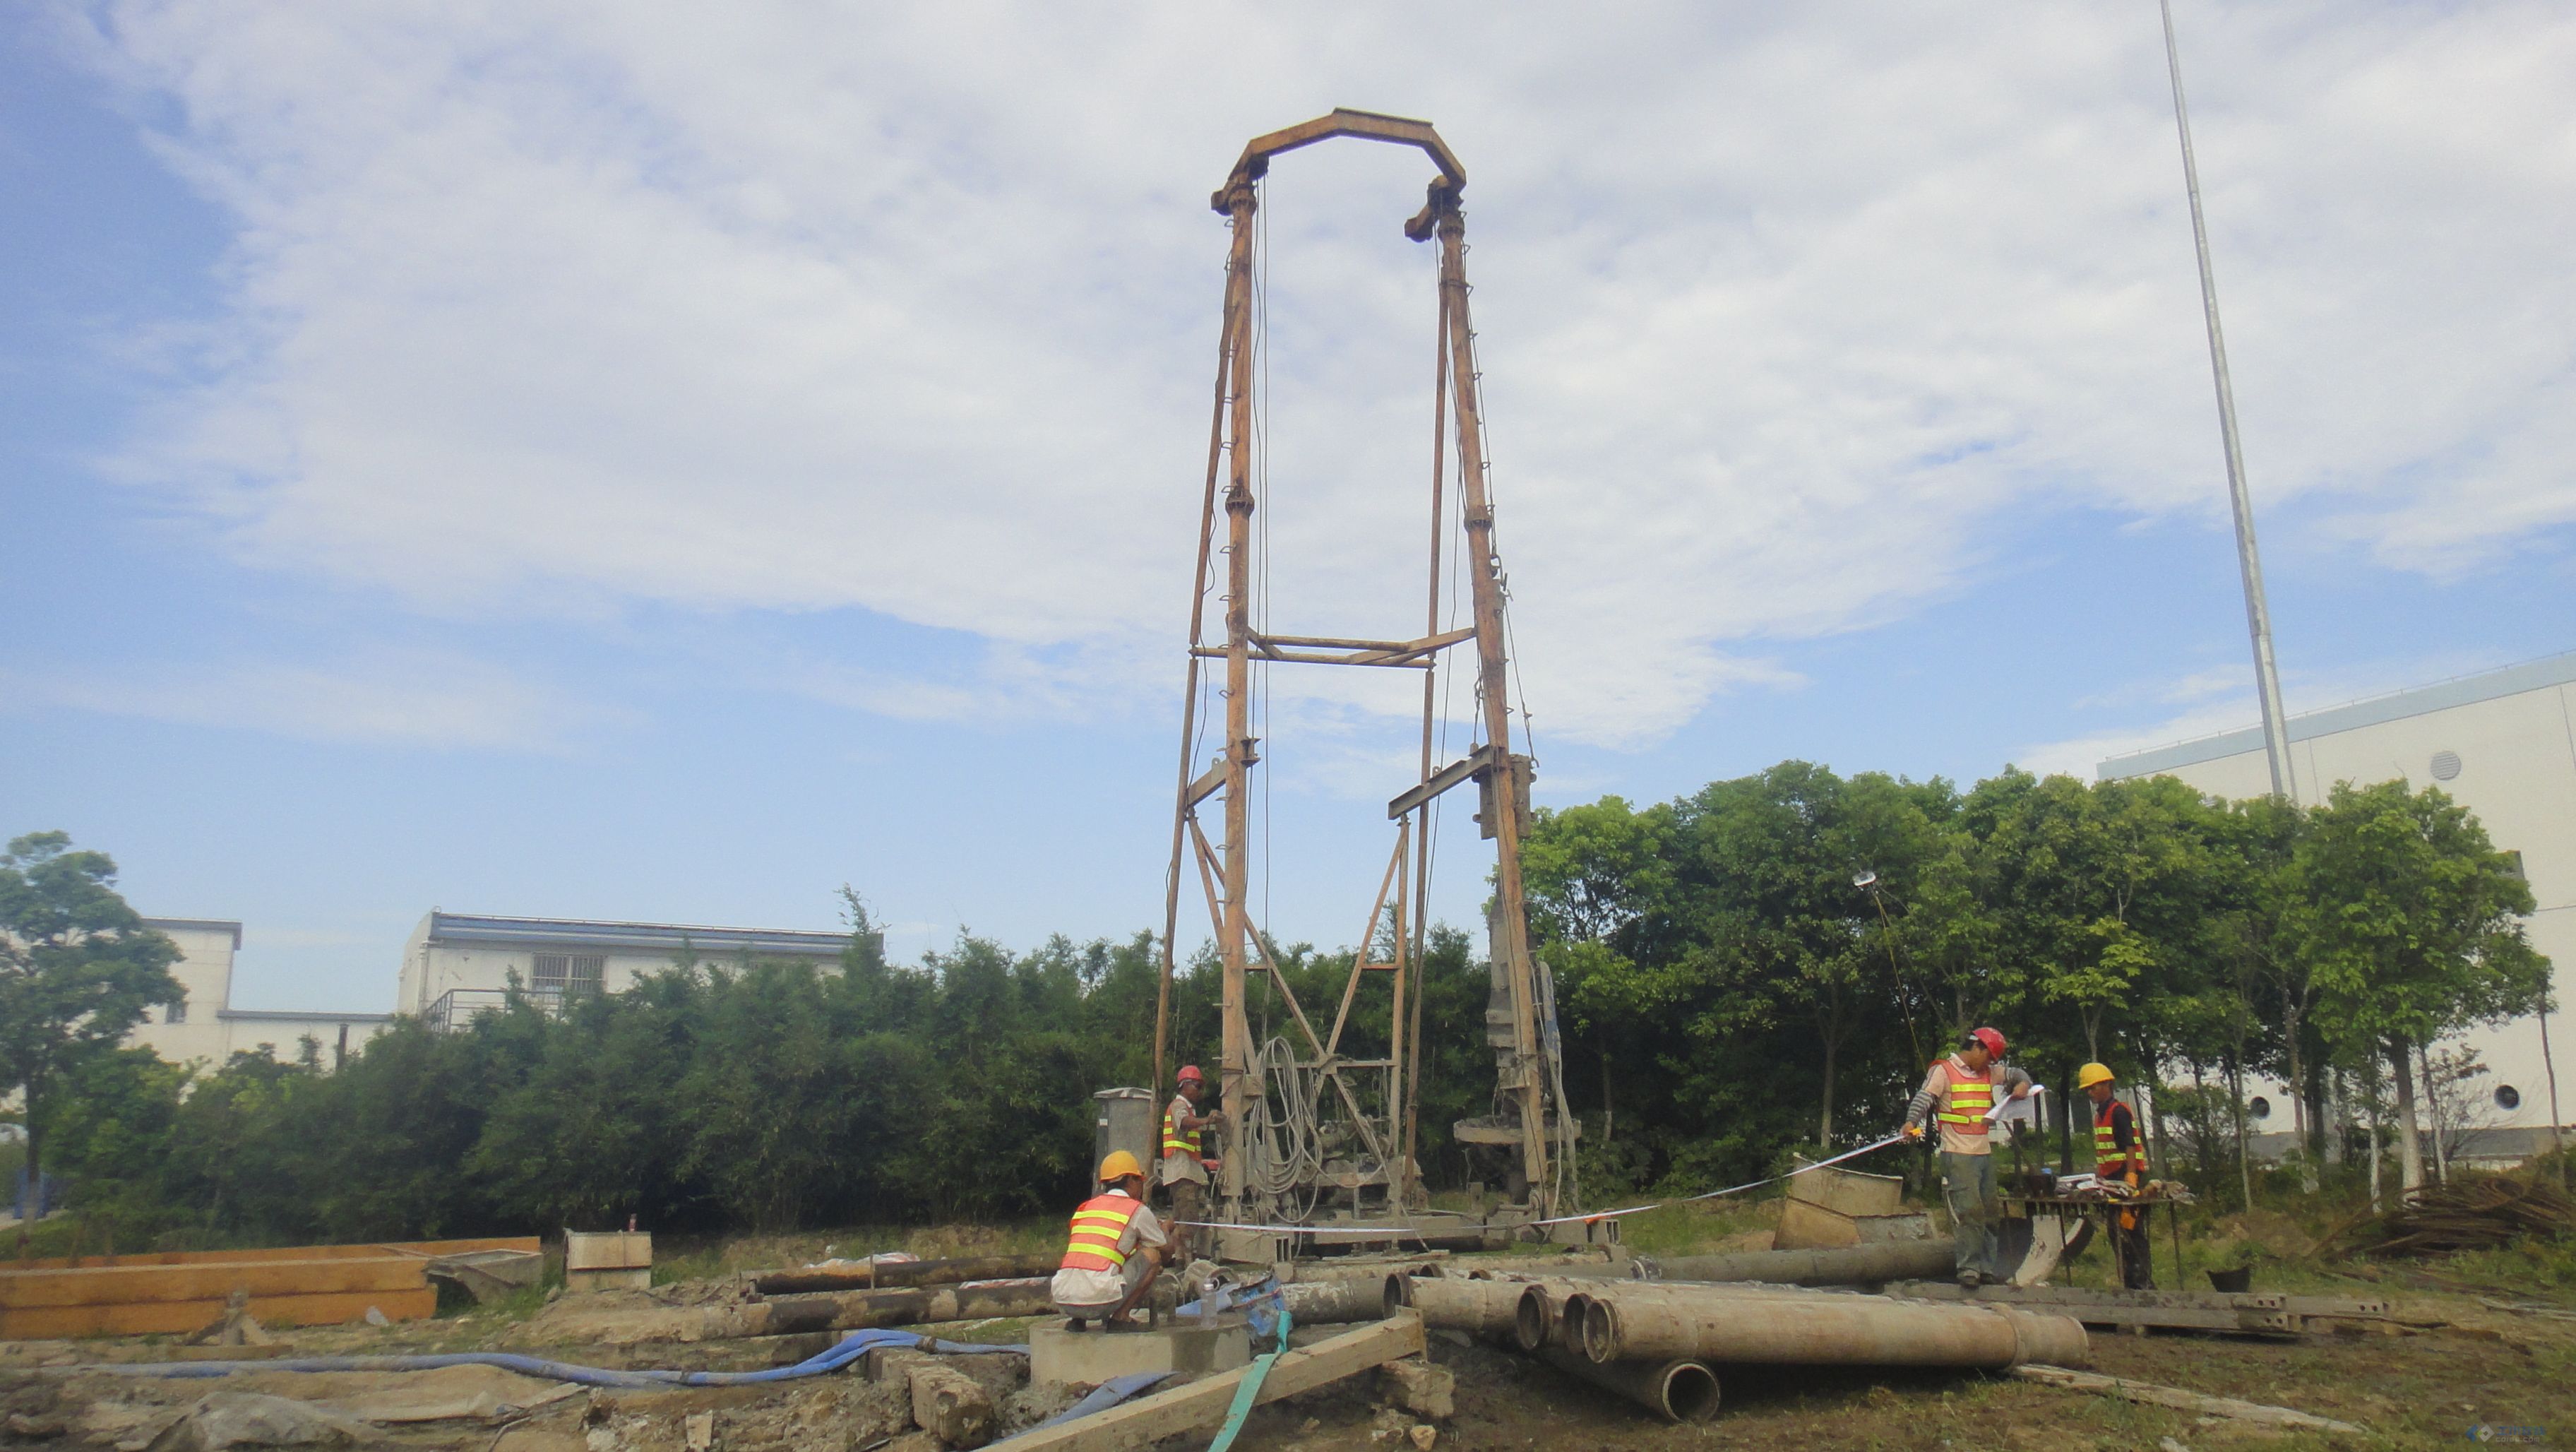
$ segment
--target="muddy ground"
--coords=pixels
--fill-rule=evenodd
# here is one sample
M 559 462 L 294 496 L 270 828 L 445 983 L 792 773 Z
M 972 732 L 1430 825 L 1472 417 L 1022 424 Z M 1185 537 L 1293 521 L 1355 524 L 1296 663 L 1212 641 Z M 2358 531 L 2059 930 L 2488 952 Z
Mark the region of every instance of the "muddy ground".
M 2411 1448 L 2458 1442 L 2479 1426 L 2535 1432 L 2547 1446 L 2576 1442 L 2576 1320 L 2498 1309 L 2476 1294 L 2397 1291 L 2406 1318 L 2447 1324 L 2406 1334 L 2338 1334 L 2283 1341 L 2094 1333 L 2093 1368 L 2120 1376 L 2305 1410 L 2368 1427 L 2366 1438 L 2280 1432 L 1991 1376 L 1721 1369 L 1725 1406 L 1715 1422 L 1690 1428 L 1658 1425 L 1629 1403 L 1507 1352 L 1435 1332 L 1430 1357 L 1457 1377 L 1456 1414 L 1438 1426 L 1435 1447 L 1462 1452 L 1513 1452 L 1536 1448 L 1672 1449 L 1778 1447 L 2095 1449 L 2369 1447 Z M 715 1449 L 935 1452 L 937 1443 L 909 1429 L 907 1396 L 852 1373 L 770 1387 L 589 1392 L 482 1367 L 409 1374 L 252 1372 L 212 1381 L 151 1380 L 43 1367 L 168 1355 L 166 1343 L 133 1339 L 0 1344 L 0 1445 L 176 1452 L 193 1437 L 184 1415 L 206 1397 L 279 1396 L 320 1408 L 315 1435 L 380 1446 L 492 1452 L 685 1452 L 691 1415 L 709 1414 Z M 1418 1419 L 1390 1408 L 1375 1376 L 1366 1375 L 1258 1410 L 1237 1445 L 1249 1452 L 1406 1447 Z M 388 1353 L 527 1343 L 528 1318 L 481 1312 L 389 1327 L 310 1328 L 290 1333 L 298 1354 Z M 686 1347 L 544 1346 L 544 1355 L 596 1364 L 756 1367 L 793 1348 L 708 1342 Z M 1031 1422 L 1060 1406 L 1064 1395 L 1025 1389 L 1017 1358 L 973 1358 L 963 1366 L 1003 1397 L 1009 1424 Z M 992 1342 L 1018 1339 L 1023 1323 L 986 1323 L 938 1330 Z M 1205 1431 L 1165 1445 L 1202 1448 Z M 400 1418 L 444 1411 L 458 1414 L 419 1422 Z

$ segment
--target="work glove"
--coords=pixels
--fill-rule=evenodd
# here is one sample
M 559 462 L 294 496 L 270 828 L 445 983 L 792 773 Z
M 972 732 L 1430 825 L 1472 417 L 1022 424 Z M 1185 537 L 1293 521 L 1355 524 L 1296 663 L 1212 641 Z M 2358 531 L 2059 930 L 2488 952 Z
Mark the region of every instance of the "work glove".
M 1921 1140 L 1924 1136 L 1923 1126 L 1919 1123 L 1908 1123 L 1901 1132 L 1904 1139 L 1910 1142 Z

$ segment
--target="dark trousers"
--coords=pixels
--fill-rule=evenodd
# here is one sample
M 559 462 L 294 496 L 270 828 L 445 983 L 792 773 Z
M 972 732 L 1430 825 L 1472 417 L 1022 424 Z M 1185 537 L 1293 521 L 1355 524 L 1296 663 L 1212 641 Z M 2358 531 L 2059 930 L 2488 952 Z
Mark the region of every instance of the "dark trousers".
M 2112 1247 L 2120 1269 L 2122 1285 L 2130 1289 L 2153 1289 L 2152 1262 L 2147 1228 L 2148 1214 L 2145 1210 L 2121 1210 L 2112 1213 Z

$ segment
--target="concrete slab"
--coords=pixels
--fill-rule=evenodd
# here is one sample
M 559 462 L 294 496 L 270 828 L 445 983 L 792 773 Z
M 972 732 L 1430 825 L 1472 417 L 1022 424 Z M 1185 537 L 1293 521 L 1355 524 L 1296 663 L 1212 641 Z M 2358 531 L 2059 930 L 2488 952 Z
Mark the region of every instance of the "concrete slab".
M 1191 1375 L 1235 1370 L 1250 1364 L 1251 1338 L 1249 1324 L 1240 1316 L 1224 1316 L 1202 1326 L 1191 1317 L 1170 1318 L 1159 1328 L 1104 1332 L 1096 1321 L 1075 1333 L 1064 1320 L 1043 1321 L 1030 1327 L 1031 1379 L 1036 1384 L 1097 1384 L 1119 1376 L 1152 1371 L 1167 1371 Z

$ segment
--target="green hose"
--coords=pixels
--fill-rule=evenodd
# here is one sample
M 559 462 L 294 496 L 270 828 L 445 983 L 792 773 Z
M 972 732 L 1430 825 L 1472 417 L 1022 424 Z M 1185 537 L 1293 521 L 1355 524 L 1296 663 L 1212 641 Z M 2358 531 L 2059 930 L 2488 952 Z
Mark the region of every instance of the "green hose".
M 1229 1409 L 1226 1420 L 1210 1446 L 1209 1452 L 1227 1452 L 1242 1429 L 1271 1366 L 1288 1348 L 1291 1318 L 1283 1300 L 1278 1313 L 1278 1335 L 1277 1348 L 1256 1358 L 1248 1368 Z

